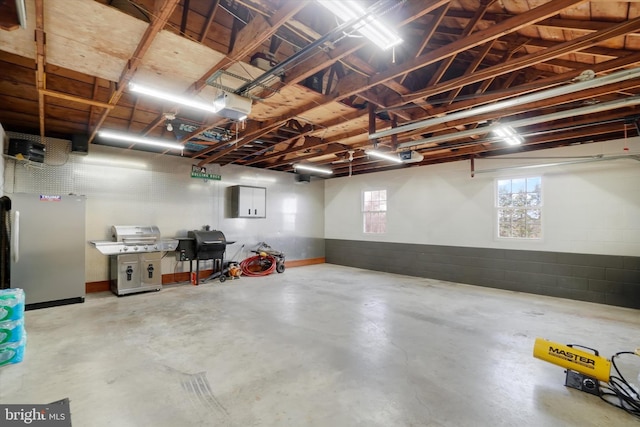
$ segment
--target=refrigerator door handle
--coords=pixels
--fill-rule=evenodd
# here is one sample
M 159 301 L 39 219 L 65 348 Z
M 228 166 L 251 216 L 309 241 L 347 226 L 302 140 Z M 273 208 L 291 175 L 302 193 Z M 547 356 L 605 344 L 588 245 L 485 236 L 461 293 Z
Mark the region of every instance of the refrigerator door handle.
M 19 211 L 15 211 L 14 221 L 13 228 L 11 247 L 11 255 L 14 263 L 18 263 L 19 259 L 19 237 L 20 213 Z

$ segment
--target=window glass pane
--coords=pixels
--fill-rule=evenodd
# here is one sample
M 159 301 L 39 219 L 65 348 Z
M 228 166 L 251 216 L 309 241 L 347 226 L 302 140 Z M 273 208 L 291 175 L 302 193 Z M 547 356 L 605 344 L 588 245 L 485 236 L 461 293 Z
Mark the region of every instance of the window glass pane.
M 527 193 L 527 206 L 539 206 L 541 201 L 540 198 L 540 194 L 538 193 Z
M 526 212 L 527 217 L 528 221 L 538 221 L 538 223 L 541 219 L 541 210 L 539 209 L 527 209 Z
M 364 233 L 382 233 L 386 232 L 386 214 L 383 212 L 368 212 L 364 214 Z
M 512 206 L 512 200 L 511 193 L 500 193 L 502 194 L 498 194 L 498 206 L 501 207 L 505 207 Z
M 513 194 L 512 195 L 512 206 L 517 207 L 522 207 L 526 206 L 526 193 L 515 193 Z
M 541 183 L 541 177 L 534 177 L 530 178 L 527 178 L 526 187 L 526 191 L 531 193 L 532 192 L 538 192 L 540 191 Z
M 520 179 L 513 179 L 512 182 L 512 193 L 515 193 L 526 192 L 526 179 L 522 178 Z
M 379 191 L 365 191 L 363 199 L 364 200 L 363 207 L 363 211 L 387 211 L 386 196 L 386 190 L 381 190 Z
M 542 237 L 541 216 L 542 212 L 540 208 L 542 204 L 541 195 L 541 177 L 531 177 L 506 180 L 498 180 L 496 198 L 498 226 L 498 237 L 511 238 L 525 238 L 538 239 Z
M 511 180 L 498 180 L 498 194 L 502 194 L 511 193 Z
M 499 237 L 511 237 L 511 214 L 510 210 L 498 209 L 499 227 Z
M 382 212 L 379 212 L 375 214 L 375 219 L 374 232 L 379 233 L 385 233 L 386 231 L 386 213 Z
M 524 237 L 526 234 L 526 218 L 525 211 L 521 209 L 514 209 L 512 212 L 511 229 L 511 233 L 512 237 Z
M 386 194 L 386 190 L 377 190 L 375 191 L 365 191 L 363 199 L 363 231 L 366 233 L 386 233 L 386 213 L 387 207 Z

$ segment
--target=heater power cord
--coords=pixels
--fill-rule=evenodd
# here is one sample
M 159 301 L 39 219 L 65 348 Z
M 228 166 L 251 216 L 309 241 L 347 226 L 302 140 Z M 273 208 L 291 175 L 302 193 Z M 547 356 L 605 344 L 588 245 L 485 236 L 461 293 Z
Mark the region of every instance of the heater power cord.
M 602 400 L 635 416 L 640 418 L 640 384 L 637 384 L 637 387 L 629 383 L 620 372 L 616 364 L 616 358 L 622 355 L 631 355 L 640 356 L 640 352 L 623 351 L 617 353 L 611 357 L 611 363 L 617 375 L 611 375 L 609 382 L 605 385 L 601 385 L 601 391 L 600 396 Z

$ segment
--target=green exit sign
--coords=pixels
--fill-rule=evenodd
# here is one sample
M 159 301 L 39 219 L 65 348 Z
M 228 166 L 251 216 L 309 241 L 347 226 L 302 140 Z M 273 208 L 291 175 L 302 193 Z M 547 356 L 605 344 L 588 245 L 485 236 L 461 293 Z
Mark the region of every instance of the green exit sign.
M 208 180 L 221 180 L 221 175 L 207 173 L 206 168 L 193 165 L 192 168 L 191 172 L 191 176 L 192 178 L 196 178 Z

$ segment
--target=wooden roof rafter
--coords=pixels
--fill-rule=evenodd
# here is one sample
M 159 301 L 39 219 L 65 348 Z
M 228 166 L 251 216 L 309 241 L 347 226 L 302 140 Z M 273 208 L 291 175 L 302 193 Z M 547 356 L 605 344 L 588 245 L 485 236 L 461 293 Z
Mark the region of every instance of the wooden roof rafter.
M 408 15 L 399 25 L 404 25 L 425 15 L 443 5 L 449 2 L 449 0 L 430 0 L 424 3 L 414 2 L 410 3 L 411 11 Z M 312 69 L 316 72 L 320 71 L 312 64 L 310 67 L 306 62 L 306 71 L 296 73 L 294 78 L 291 78 L 286 81 L 287 84 L 292 84 L 293 82 L 302 80 L 303 76 L 307 77 L 311 75 L 309 70 Z M 328 59 L 321 63 L 321 69 L 325 69 L 339 60 L 343 60 L 350 54 L 346 48 L 343 55 L 337 55 Z M 287 117 L 283 119 L 283 123 L 289 118 L 298 115 L 295 111 L 306 111 L 310 106 L 305 106 L 292 112 Z M 221 157 L 219 154 L 207 157 L 201 164 L 214 161 Z M 250 143 L 252 141 L 251 137 L 243 136 L 239 146 Z M 370 100 L 379 101 L 377 94 L 373 93 L 368 93 Z M 402 85 L 396 82 L 391 82 L 390 78 L 387 84 L 397 88 Z M 325 97 L 325 101 L 320 104 L 325 104 L 333 101 L 332 97 Z M 349 47 L 355 49 L 359 46 L 355 43 Z M 202 151 L 197 156 L 204 154 Z M 407 88 L 402 92 L 408 92 Z
M 180 0 L 163 0 L 158 4 L 157 13 L 153 15 L 151 22 L 147 28 L 132 56 L 131 56 L 122 72 L 116 88 L 109 100 L 109 105 L 116 105 L 123 94 L 129 82 L 135 74 L 142 61 L 144 56 L 149 49 L 153 41 L 166 24 Z M 95 126 L 89 138 L 90 143 L 94 138 L 109 114 L 108 108 L 102 115 Z

